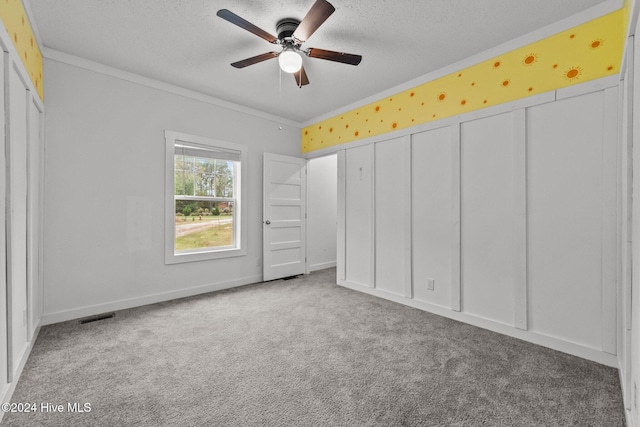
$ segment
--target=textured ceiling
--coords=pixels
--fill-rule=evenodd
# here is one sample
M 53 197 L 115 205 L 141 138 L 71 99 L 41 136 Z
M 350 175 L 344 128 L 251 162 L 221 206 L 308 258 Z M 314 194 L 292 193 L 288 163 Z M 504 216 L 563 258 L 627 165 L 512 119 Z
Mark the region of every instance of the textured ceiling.
M 597 0 L 330 0 L 337 10 L 303 46 L 361 54 L 364 58 L 358 67 L 305 57 L 304 64 L 311 84 L 298 89 L 292 76 L 279 71 L 277 60 L 271 60 L 242 69 L 232 68 L 229 63 L 273 50 L 274 46 L 252 34 L 217 17 L 217 10 L 226 8 L 274 35 L 276 21 L 286 17 L 303 18 L 315 0 L 130 0 L 27 0 L 43 45 L 49 48 L 195 91 L 302 123 L 453 63 L 603 2 Z

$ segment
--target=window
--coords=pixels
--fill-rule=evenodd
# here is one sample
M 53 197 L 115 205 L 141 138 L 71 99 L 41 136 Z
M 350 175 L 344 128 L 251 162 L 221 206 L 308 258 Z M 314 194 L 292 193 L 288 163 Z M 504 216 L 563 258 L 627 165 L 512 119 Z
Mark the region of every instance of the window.
M 165 223 L 165 263 L 169 264 L 246 255 L 246 237 L 243 212 L 246 176 L 243 165 L 246 165 L 247 147 L 242 145 L 219 141 L 201 137 L 169 131 L 165 131 L 166 146 Z

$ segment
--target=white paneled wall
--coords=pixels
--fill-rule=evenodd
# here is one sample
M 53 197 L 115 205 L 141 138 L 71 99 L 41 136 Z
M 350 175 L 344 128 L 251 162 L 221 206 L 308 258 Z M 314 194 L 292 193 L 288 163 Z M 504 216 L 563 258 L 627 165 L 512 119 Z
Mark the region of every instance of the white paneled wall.
M 42 116 L 44 107 L 6 33 L 0 30 L 0 47 L 3 51 L 0 67 L 0 126 L 4 131 L 0 140 L 0 215 L 6 227 L 0 227 L 0 307 L 0 400 L 6 403 L 10 398 L 39 329 L 42 312 L 42 283 L 41 264 L 42 238 L 42 159 L 44 148 L 42 134 Z
M 536 105 L 488 110 L 397 138 L 353 144 L 340 151 L 339 243 L 346 249 L 338 258 L 339 284 L 604 363 L 615 366 L 616 196 L 616 157 L 617 89 L 585 86 L 583 94 L 550 102 L 546 97 Z

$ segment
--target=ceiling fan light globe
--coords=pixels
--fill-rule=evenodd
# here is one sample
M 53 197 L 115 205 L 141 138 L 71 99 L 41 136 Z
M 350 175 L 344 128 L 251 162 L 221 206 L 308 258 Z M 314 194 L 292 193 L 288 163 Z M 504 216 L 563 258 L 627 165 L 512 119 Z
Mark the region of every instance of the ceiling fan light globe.
M 302 57 L 296 52 L 292 50 L 284 50 L 279 56 L 279 64 L 282 71 L 289 73 L 294 73 L 300 70 L 302 63 Z

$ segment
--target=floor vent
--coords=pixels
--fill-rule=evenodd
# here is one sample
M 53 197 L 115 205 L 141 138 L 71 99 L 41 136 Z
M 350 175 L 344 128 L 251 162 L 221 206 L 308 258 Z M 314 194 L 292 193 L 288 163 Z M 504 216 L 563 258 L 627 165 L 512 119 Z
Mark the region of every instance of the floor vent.
M 296 278 L 300 276 L 298 275 L 293 275 L 295 276 L 291 276 L 280 279 L 282 280 L 291 280 Z
M 107 319 L 115 317 L 115 313 L 111 312 L 113 313 L 106 313 L 98 315 L 88 317 L 84 318 L 79 321 L 80 324 L 84 324 L 88 323 Z

